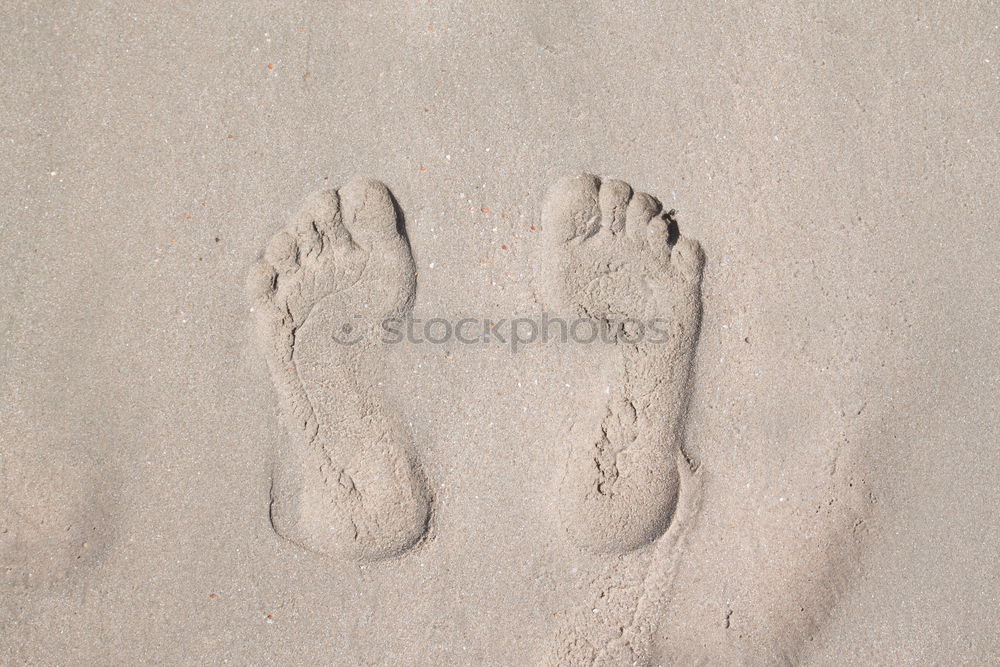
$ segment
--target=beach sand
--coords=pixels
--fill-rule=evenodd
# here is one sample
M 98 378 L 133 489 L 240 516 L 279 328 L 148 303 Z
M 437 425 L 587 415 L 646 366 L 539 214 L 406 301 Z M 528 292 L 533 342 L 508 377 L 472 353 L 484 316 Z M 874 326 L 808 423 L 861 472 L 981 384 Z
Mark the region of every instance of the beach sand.
M 0 212 L 0 328 L 0 660 L 6 664 L 327 664 L 348 665 L 991 664 L 998 660 L 998 342 L 998 13 L 989 3 L 771 4 L 415 2 L 395 3 L 194 3 L 138 9 L 126 3 L 11 4 L 0 9 Z M 616 318 L 664 319 L 668 343 L 524 339 L 517 331 L 551 317 L 606 325 Z M 374 339 L 385 317 L 415 323 L 403 340 Z

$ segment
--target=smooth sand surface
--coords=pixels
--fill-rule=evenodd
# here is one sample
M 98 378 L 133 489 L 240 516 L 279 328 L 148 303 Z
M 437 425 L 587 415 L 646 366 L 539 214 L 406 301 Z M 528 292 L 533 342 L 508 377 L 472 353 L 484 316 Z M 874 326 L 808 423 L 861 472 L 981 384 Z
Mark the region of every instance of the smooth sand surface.
M 11 664 L 692 664 L 993 664 L 997 659 L 1000 272 L 997 204 L 1000 15 L 990 3 L 782 4 L 415 2 L 189 4 L 141 8 L 125 3 L 7 4 L 0 9 L 0 331 L 0 661 Z M 498 323 L 565 311 L 597 321 L 646 310 L 666 313 L 676 344 L 664 348 L 567 342 L 417 341 L 339 348 L 329 341 L 347 315 L 369 325 L 385 314 Z M 600 177 L 591 197 L 559 179 L 582 172 Z

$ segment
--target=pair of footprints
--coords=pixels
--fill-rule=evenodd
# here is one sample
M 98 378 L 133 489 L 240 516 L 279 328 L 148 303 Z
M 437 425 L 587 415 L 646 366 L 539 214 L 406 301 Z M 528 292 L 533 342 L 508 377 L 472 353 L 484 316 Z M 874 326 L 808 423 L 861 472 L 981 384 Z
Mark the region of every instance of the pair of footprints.
M 248 280 L 261 346 L 282 402 L 281 411 L 297 448 L 272 487 L 271 522 L 279 535 L 313 552 L 364 562 L 397 556 L 420 542 L 429 530 L 434 500 L 409 434 L 373 385 L 381 360 L 379 343 L 367 338 L 352 346 L 338 345 L 331 336 L 349 317 L 373 327 L 388 318 L 404 317 L 413 305 L 417 272 L 394 199 L 383 183 L 361 178 L 338 189 L 315 192 L 286 228 L 273 237 Z M 623 553 L 650 543 L 668 530 L 689 465 L 681 447 L 690 371 L 701 316 L 700 287 L 704 256 L 697 241 L 680 236 L 675 222 L 649 194 L 634 193 L 628 184 L 584 174 L 562 179 L 550 188 L 543 209 L 537 276 L 547 300 L 562 311 L 604 323 L 657 321 L 666 325 L 669 335 L 655 342 L 618 340 L 618 376 L 607 390 L 604 414 L 592 415 L 584 432 L 568 433 L 569 456 L 557 493 L 562 524 L 579 547 L 594 553 Z

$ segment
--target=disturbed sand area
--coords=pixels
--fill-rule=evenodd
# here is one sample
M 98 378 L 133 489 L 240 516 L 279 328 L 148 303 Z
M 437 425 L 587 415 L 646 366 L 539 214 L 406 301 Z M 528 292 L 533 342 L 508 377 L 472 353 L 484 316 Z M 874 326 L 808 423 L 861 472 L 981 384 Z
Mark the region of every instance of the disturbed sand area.
M 3 363 L 0 369 L 0 656 L 7 662 L 76 663 L 111 662 L 274 661 L 347 664 L 533 664 L 546 661 L 749 662 L 988 662 L 996 657 L 997 318 L 996 205 L 997 15 L 987 4 L 876 8 L 724 5 L 696 9 L 661 5 L 413 2 L 402 5 L 223 5 L 136 11 L 116 3 L 2 8 L 2 181 Z M 547 292 L 545 194 L 562 176 L 585 171 L 654 195 L 704 251 L 699 335 L 683 402 L 683 472 L 668 528 L 654 521 L 622 554 L 608 548 L 584 511 L 568 529 L 562 490 L 574 433 L 600 427 L 622 365 L 606 345 L 413 342 L 385 347 L 351 380 L 394 416 L 420 465 L 431 509 L 425 535 L 360 553 L 306 548 L 271 526 L 276 477 L 295 449 L 246 289 L 246 274 L 314 191 L 342 188 L 360 176 L 383 181 L 396 199 L 416 273 L 408 310 L 420 319 L 537 317 L 553 308 Z

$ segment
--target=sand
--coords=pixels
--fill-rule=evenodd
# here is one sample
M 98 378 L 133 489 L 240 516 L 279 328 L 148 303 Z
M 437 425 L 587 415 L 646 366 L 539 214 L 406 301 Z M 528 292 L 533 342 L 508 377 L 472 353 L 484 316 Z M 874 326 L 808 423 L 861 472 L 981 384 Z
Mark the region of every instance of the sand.
M 435 3 L 241 3 L 139 8 L 114 2 L 1 7 L 0 272 L 7 290 L 0 304 L 0 661 L 6 664 L 325 664 L 352 665 L 989 664 L 997 661 L 998 344 L 997 13 L 988 3 L 854 4 Z M 633 334 L 636 321 L 663 320 L 664 341 L 526 335 L 547 318 Z

